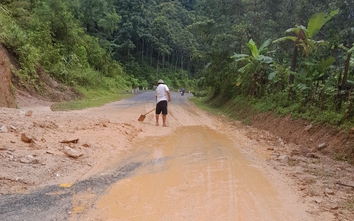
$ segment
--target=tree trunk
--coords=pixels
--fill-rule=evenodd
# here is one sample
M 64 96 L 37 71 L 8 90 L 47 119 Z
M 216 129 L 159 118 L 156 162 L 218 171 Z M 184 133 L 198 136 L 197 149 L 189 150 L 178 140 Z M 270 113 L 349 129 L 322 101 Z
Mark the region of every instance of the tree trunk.
M 257 38 L 258 37 L 259 29 L 259 23 L 261 22 L 258 22 L 258 14 L 257 7 L 258 1 L 256 0 L 254 0 L 254 4 L 253 23 L 254 26 L 256 31 L 252 34 L 257 36 L 254 36 Z
M 346 86 L 346 83 L 349 69 L 350 61 L 350 60 L 352 53 L 347 53 L 347 57 L 345 63 L 345 67 L 343 75 L 343 77 L 340 88 L 341 90 L 345 90 Z
M 339 83 L 338 89 L 339 89 L 337 94 L 335 104 L 336 102 L 336 110 L 339 112 L 341 110 L 342 106 L 342 101 L 345 94 L 342 93 L 342 91 L 346 89 L 346 84 L 349 70 L 350 60 L 352 53 L 347 53 L 347 57 L 345 62 L 345 66 L 343 74 L 343 78 L 341 80 L 341 74 L 339 75 L 339 79 L 340 85 Z
M 145 50 L 145 56 L 146 60 L 147 60 L 149 53 L 149 45 L 147 44 L 145 44 L 145 48 L 146 52 Z
M 258 75 L 256 72 L 253 76 L 252 83 L 249 94 L 250 97 L 253 97 L 255 94 L 255 90 L 257 86 L 258 79 Z
M 158 77 L 159 67 L 159 53 L 157 59 L 157 60 L 156 64 L 157 62 L 156 69 L 156 77 Z
M 181 55 L 181 56 L 181 66 L 180 66 L 183 71 L 183 69 L 184 62 L 183 55 Z
M 152 66 L 153 50 L 153 49 L 151 45 L 150 54 L 150 66 Z
M 162 68 L 164 68 L 165 60 L 165 54 L 163 54 L 162 59 Z
M 172 71 L 173 70 L 174 58 L 175 57 L 173 52 L 171 55 L 171 56 L 170 60 L 171 59 L 170 63 L 172 64 L 171 67 Z
M 178 52 L 176 55 L 175 69 L 175 72 L 177 70 L 178 58 Z
M 295 72 L 296 65 L 297 59 L 297 43 L 298 43 L 296 40 L 294 47 L 294 49 L 291 61 L 291 66 L 290 70 L 291 72 Z M 294 77 L 293 73 L 290 73 L 289 78 L 289 84 L 294 84 Z
M 145 44 L 144 39 L 142 39 L 141 55 L 141 61 L 143 64 L 144 60 L 144 58 L 143 60 L 144 56 Z

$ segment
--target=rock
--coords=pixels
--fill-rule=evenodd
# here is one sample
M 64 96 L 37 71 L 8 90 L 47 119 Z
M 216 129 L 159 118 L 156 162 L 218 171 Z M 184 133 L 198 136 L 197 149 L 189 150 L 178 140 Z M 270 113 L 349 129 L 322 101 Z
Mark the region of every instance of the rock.
M 21 158 L 20 161 L 22 163 L 28 164 L 31 162 L 26 158 Z
M 34 158 L 32 155 L 28 155 L 25 157 L 20 159 L 21 164 L 22 163 L 29 164 L 35 164 L 39 163 L 39 160 Z
M 21 139 L 23 142 L 30 143 L 34 142 L 33 139 L 30 138 L 25 135 L 25 133 L 22 133 L 21 135 Z
M 332 205 L 331 208 L 331 210 L 338 210 L 339 208 L 339 206 L 337 205 Z
M 300 186 L 299 189 L 299 191 L 303 191 L 307 189 L 306 188 L 305 186 Z
M 323 203 L 322 202 L 322 200 L 320 199 L 316 199 L 313 201 L 319 204 Z
M 75 150 L 67 146 L 65 146 L 64 149 L 64 153 L 68 156 L 76 159 L 82 156 L 83 154 L 78 152 L 78 151 Z
M 279 155 L 278 160 L 283 163 L 287 163 L 288 161 L 288 156 L 282 155 L 284 156 L 280 156 Z
M 7 133 L 8 132 L 8 128 L 4 125 L 1 127 L 0 128 L 0 133 Z
M 327 147 L 327 144 L 326 143 L 322 143 L 318 145 L 317 148 L 318 150 L 322 150 Z
M 307 131 L 308 131 L 314 126 L 311 124 L 309 125 L 307 125 L 304 130 Z
M 325 189 L 325 194 L 330 195 L 334 195 L 334 191 L 328 188 Z
M 304 198 L 308 196 L 308 194 L 306 193 L 305 193 L 300 196 Z
M 313 153 L 308 153 L 307 152 L 306 157 L 310 158 L 319 159 L 320 157 Z
M 86 143 L 85 143 L 81 146 L 88 147 L 86 148 L 90 147 L 90 145 Z
M 33 111 L 30 110 L 26 112 L 25 115 L 26 116 L 31 116 L 33 112 Z

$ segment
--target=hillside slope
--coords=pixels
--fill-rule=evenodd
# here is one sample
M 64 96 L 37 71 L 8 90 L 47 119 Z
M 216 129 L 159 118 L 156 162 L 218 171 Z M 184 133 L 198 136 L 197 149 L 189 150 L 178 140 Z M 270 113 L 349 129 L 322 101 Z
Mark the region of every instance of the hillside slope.
M 25 82 L 21 82 L 20 78 L 15 74 L 19 68 L 16 58 L 10 54 L 4 45 L 0 44 L 0 107 L 18 108 L 20 102 L 16 100 L 24 96 L 31 97 L 50 102 L 54 102 L 67 101 L 71 100 L 77 97 L 82 97 L 82 95 L 73 88 L 65 86 L 59 83 L 49 76 L 41 66 L 37 67 L 37 73 L 38 77 L 33 84 L 29 84 Z M 36 88 L 40 88 L 40 92 L 36 89 Z

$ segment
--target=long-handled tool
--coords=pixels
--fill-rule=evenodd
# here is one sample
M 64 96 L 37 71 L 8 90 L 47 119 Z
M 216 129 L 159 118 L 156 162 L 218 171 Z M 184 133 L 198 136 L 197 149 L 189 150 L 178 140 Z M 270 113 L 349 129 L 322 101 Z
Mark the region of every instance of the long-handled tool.
M 141 114 L 139 118 L 138 117 L 138 121 L 144 121 L 144 119 L 145 119 L 147 114 L 155 110 L 155 108 L 151 110 L 145 114 Z

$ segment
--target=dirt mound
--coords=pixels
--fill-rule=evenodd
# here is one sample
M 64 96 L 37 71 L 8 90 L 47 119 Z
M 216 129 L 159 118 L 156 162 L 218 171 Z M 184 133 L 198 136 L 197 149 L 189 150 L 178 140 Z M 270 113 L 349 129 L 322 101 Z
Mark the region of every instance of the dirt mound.
M 286 143 L 293 143 L 297 145 L 299 154 L 320 153 L 329 156 L 334 159 L 347 161 L 353 164 L 354 162 L 354 149 L 352 148 L 354 145 L 354 133 L 350 132 L 336 130 L 335 128 L 329 126 L 312 124 L 304 120 L 298 119 L 293 119 L 290 115 L 284 118 L 276 117 L 271 113 L 265 113 L 255 116 L 251 121 L 251 125 L 260 129 L 269 131 L 282 139 Z
M 16 107 L 15 101 L 14 97 L 12 93 L 11 82 L 11 66 L 9 56 L 9 54 L 2 44 L 0 44 L 0 107 L 9 107 L 13 108 Z

